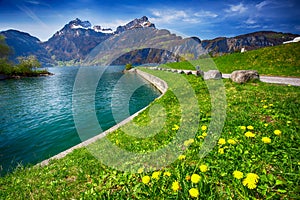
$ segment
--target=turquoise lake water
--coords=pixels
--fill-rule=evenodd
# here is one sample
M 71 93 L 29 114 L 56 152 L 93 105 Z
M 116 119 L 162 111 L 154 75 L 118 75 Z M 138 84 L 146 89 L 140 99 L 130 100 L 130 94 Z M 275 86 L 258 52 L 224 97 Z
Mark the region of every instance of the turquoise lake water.
M 111 105 L 112 97 L 118 97 L 119 102 L 123 101 L 122 97 L 130 95 L 129 106 L 120 109 L 120 113 L 127 111 L 132 114 L 143 108 L 160 95 L 159 91 L 142 78 L 135 74 L 122 74 L 123 66 L 109 66 L 101 76 L 95 91 L 89 91 L 89 89 L 76 91 L 76 99 L 80 101 L 77 105 L 76 110 L 80 109 L 79 113 L 95 111 L 100 127 L 87 126 L 86 131 L 86 135 L 79 136 L 75 127 L 72 103 L 72 96 L 74 99 L 74 86 L 75 80 L 80 83 L 77 73 L 82 68 L 76 67 L 56 67 L 47 69 L 56 75 L 47 77 L 29 78 L 25 78 L 17 80 L 8 80 L 0 81 L 0 169 L 2 175 L 11 170 L 21 163 L 22 165 L 35 164 L 39 162 L 63 151 L 87 139 L 100 133 L 101 130 L 106 130 L 116 124 L 111 107 L 117 104 Z M 95 74 L 104 69 L 104 67 L 85 67 L 84 72 Z M 128 90 L 134 84 L 143 86 L 134 91 Z M 89 117 L 82 117 L 82 123 L 89 124 Z M 122 77 L 122 87 L 115 88 L 117 83 Z M 87 102 L 89 95 L 95 95 L 93 101 Z M 88 75 L 85 79 L 89 79 Z M 94 109 L 89 110 L 90 107 Z

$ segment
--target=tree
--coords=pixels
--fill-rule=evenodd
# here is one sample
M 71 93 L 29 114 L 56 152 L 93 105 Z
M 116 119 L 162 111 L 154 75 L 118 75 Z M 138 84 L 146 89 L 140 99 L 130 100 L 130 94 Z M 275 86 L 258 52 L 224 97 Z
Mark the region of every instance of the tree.
M 25 75 L 32 74 L 35 69 L 40 67 L 41 65 L 40 63 L 34 55 L 29 55 L 31 56 L 23 57 L 19 57 L 16 59 L 20 62 L 18 63 L 20 64 L 16 65 L 15 70 L 16 74 L 20 74 Z
M 132 69 L 132 65 L 133 64 L 129 63 L 127 65 L 126 63 L 125 69 L 128 70 Z
M 8 59 L 8 57 L 12 52 L 11 48 L 6 44 L 5 39 L 3 35 L 0 35 L 0 59 Z
M 7 74 L 7 75 L 11 74 L 12 70 L 12 64 L 8 62 L 8 57 L 12 52 L 12 51 L 8 45 L 6 44 L 4 36 L 0 35 L 0 74 Z

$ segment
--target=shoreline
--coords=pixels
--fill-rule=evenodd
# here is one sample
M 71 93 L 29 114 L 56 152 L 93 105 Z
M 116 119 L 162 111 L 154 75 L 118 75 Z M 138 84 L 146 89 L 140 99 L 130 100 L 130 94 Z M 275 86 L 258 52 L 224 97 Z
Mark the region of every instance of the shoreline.
M 60 159 L 64 157 L 75 150 L 76 149 L 84 147 L 104 137 L 110 133 L 116 130 L 120 127 L 124 125 L 134 119 L 138 114 L 142 112 L 150 106 L 150 103 L 149 105 L 143 108 L 132 115 L 125 119 L 121 122 L 117 124 L 105 131 L 95 136 L 76 145 L 51 157 L 36 164 L 35 166 L 43 166 L 41 167 L 48 165 L 51 160 L 55 160 Z M 162 94 L 160 96 L 155 99 L 157 99 L 161 98 L 166 92 L 168 88 L 168 87 L 167 83 L 163 80 L 157 77 L 142 71 L 138 69 L 135 69 L 131 71 L 135 73 L 136 73 L 146 80 L 159 90 Z
M 11 76 L 4 74 L 0 74 L 0 82 L 1 80 L 16 79 L 26 78 L 37 77 L 43 77 L 55 75 L 53 73 L 49 72 L 47 73 L 36 74 L 26 75 L 11 75 Z

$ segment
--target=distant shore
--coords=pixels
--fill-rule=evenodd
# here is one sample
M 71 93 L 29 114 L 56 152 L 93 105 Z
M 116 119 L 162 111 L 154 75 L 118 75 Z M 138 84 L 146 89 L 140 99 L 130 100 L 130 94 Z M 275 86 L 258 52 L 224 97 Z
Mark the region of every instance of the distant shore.
M 35 73 L 23 75 L 12 75 L 0 74 L 0 80 L 13 79 L 17 79 L 31 77 L 36 77 L 49 76 L 54 75 L 53 73 L 49 72 L 44 72 L 40 73 Z

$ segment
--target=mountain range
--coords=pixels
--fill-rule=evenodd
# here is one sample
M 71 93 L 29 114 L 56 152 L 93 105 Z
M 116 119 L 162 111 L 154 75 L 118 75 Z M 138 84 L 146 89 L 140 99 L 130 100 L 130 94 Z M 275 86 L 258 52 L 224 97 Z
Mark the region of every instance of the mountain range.
M 58 31 L 46 42 L 41 42 L 39 39 L 28 34 L 17 30 L 9 30 L 0 32 L 5 38 L 7 44 L 13 49 L 14 53 L 11 57 L 13 61 L 19 56 L 35 55 L 44 66 L 67 65 L 82 65 L 123 64 L 130 63 L 134 64 L 153 63 L 161 63 L 178 61 L 182 57 L 189 59 L 196 59 L 202 54 L 208 53 L 213 56 L 231 53 L 239 51 L 243 48 L 247 50 L 257 49 L 262 47 L 279 45 L 286 41 L 292 40 L 300 35 L 295 34 L 267 31 L 256 32 L 229 38 L 225 37 L 221 37 L 210 40 L 200 40 L 198 37 L 184 38 L 175 35 L 164 29 L 157 29 L 154 24 L 150 22 L 146 15 L 139 19 L 135 19 L 123 26 L 118 26 L 115 31 L 109 28 L 103 28 L 98 25 L 93 25 L 88 21 L 82 21 L 78 18 L 71 21 Z

